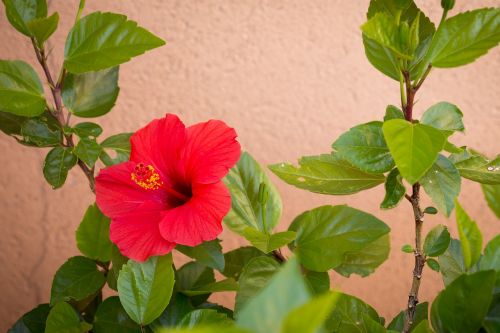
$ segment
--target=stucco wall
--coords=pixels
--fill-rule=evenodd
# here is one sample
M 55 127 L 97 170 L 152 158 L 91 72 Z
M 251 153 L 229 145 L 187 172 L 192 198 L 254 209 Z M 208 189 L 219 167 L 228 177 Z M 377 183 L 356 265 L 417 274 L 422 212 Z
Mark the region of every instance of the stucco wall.
M 293 161 L 302 155 L 328 152 L 334 139 L 354 124 L 382 118 L 386 105 L 399 103 L 398 84 L 374 70 L 365 58 L 358 27 L 364 22 L 368 0 L 349 1 L 341 0 L 191 0 L 89 1 L 85 12 L 100 10 L 124 13 L 169 42 L 166 46 L 148 53 L 122 66 L 120 76 L 121 94 L 114 111 L 97 121 L 105 128 L 104 136 L 124 131 L 132 131 L 167 112 L 177 113 L 188 124 L 212 118 L 223 119 L 237 129 L 242 146 L 264 165 L 282 161 Z M 75 167 L 63 189 L 53 191 L 43 180 L 41 168 L 45 150 L 29 149 L 2 135 L 0 139 L 1 191 L 0 216 L 1 229 L 0 244 L 0 331 L 5 331 L 17 317 L 38 303 L 48 301 L 52 276 L 67 257 L 77 254 L 74 232 L 87 205 L 92 202 L 85 178 Z M 299 212 L 324 204 L 348 204 L 367 211 L 386 221 L 392 228 L 391 239 L 393 250 L 389 260 L 368 278 L 342 278 L 333 273 L 332 286 L 363 298 L 389 319 L 405 305 L 413 262 L 411 255 L 402 254 L 399 250 L 403 244 L 412 242 L 412 214 L 407 201 L 391 211 L 379 211 L 378 206 L 383 197 L 383 187 L 347 197 L 322 196 L 301 191 L 286 185 L 273 176 L 283 197 L 284 213 L 280 229 L 284 229 Z M 456 135 L 456 143 L 469 145 L 490 155 L 500 151 L 498 127 L 500 123 L 500 49 L 496 49 L 476 63 L 456 70 L 435 70 L 420 93 L 415 113 L 419 115 L 433 103 L 446 100 L 456 103 L 465 113 L 466 135 Z M 477 184 L 465 180 L 460 198 L 465 207 L 478 222 L 487 240 L 500 231 L 500 223 L 487 208 Z M 10 27 L 0 5 L 0 59 L 23 59 L 38 68 L 29 41 Z M 57 10 L 61 15 L 60 29 L 50 41 L 55 57 L 50 64 L 54 68 L 60 65 L 64 39 L 74 18 L 78 0 L 52 1 L 50 12 Z M 443 285 L 438 274 L 426 269 L 422 284 L 421 301 L 430 300 Z M 437 21 L 439 14 L 439 0 L 421 0 L 417 3 Z M 455 219 L 428 216 L 425 223 L 425 231 L 438 223 L 447 223 L 456 237 Z M 458 9 L 500 5 L 497 0 L 458 1 Z M 224 232 L 224 246 L 231 248 L 245 242 L 239 237 Z M 229 297 L 217 296 L 218 301 L 230 302 Z

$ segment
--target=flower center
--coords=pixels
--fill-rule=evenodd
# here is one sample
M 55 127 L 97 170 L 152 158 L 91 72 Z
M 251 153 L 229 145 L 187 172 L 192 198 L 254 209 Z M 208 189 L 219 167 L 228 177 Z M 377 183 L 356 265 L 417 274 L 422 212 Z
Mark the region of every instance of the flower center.
M 142 163 L 138 163 L 135 167 L 134 170 L 131 174 L 131 178 L 136 184 L 145 189 L 150 190 L 156 190 L 160 188 L 163 184 L 158 173 L 157 173 L 152 165 L 146 165 Z

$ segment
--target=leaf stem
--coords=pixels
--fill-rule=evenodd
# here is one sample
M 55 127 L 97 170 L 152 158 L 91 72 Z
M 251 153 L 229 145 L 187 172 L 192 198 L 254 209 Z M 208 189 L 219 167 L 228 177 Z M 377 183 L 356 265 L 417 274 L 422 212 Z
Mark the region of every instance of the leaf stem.
M 86 0 L 80 0 L 79 5 L 79 6 L 75 20 L 75 22 L 74 24 L 78 23 L 78 22 L 80 19 L 82 13 L 84 9 Z

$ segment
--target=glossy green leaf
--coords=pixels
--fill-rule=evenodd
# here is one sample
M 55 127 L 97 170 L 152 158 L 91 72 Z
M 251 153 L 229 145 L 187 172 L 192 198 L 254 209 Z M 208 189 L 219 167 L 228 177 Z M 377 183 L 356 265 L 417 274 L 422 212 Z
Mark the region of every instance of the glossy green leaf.
M 120 301 L 130 318 L 139 324 L 147 325 L 161 315 L 167 306 L 171 297 L 174 284 L 174 272 L 172 266 L 172 255 L 166 255 L 161 257 L 151 257 L 146 262 L 140 263 L 130 260 L 121 269 L 118 280 L 118 290 Z
M 182 293 L 188 296 L 192 296 L 205 295 L 217 292 L 236 291 L 238 290 L 238 285 L 236 281 L 232 278 L 228 278 L 228 279 L 211 283 L 186 290 L 182 290 Z
M 47 16 L 47 4 L 46 0 L 2 0 L 4 4 L 7 18 L 13 27 L 20 32 L 26 36 L 30 37 L 32 34 L 28 26 L 28 22 L 38 18 L 43 18 Z
M 230 191 L 232 204 L 232 209 L 224 219 L 224 223 L 232 230 L 240 234 L 248 227 L 266 233 L 270 233 L 277 224 L 281 215 L 282 205 L 280 197 L 278 192 L 267 176 L 257 162 L 252 158 L 250 154 L 243 152 L 238 162 L 230 171 L 228 175 L 224 178 L 224 182 Z
M 21 141 L 20 135 L 21 137 L 21 128 L 23 123 L 30 118 L 15 115 L 10 113 L 0 111 L 0 130 L 6 134 L 14 137 Z
M 107 279 L 107 283 L 110 288 L 117 291 L 117 282 L 119 275 L 119 273 L 124 264 L 127 264 L 128 258 L 122 255 L 119 250 L 117 246 L 113 244 L 111 251 L 111 262 L 112 264 L 111 269 L 108 273 Z
M 153 322 L 149 326 L 156 332 L 159 328 L 164 327 L 170 327 L 179 325 L 184 316 L 190 312 L 195 309 L 190 302 L 189 297 L 184 295 L 180 293 L 174 293 L 171 298 L 170 303 L 160 316 Z
M 177 250 L 185 255 L 190 257 L 205 265 L 223 272 L 225 264 L 224 257 L 222 252 L 222 248 L 220 244 L 220 240 L 216 239 L 216 240 L 205 242 L 199 245 L 194 247 L 179 245 L 176 246 L 176 250 Z
M 129 159 L 131 147 L 130 138 L 133 133 L 121 133 L 109 137 L 104 140 L 100 143 L 101 148 L 103 149 L 100 156 L 101 161 L 107 166 L 115 165 L 116 164 L 127 161 Z M 114 155 L 116 157 L 111 157 L 110 153 Z
M 307 303 L 291 311 L 285 318 L 281 329 L 281 333 L 316 333 L 323 325 L 335 304 L 336 300 L 340 295 L 332 293 L 327 293 L 313 299 Z
M 488 270 L 492 269 L 500 273 L 500 235 L 496 235 L 493 239 L 489 241 L 484 250 L 484 256 L 480 259 L 479 265 L 481 270 Z
M 372 65 L 381 72 L 386 75 L 395 80 L 399 80 L 400 73 L 398 61 L 394 53 L 388 48 L 382 45 L 378 42 L 370 38 L 365 34 L 363 32 L 363 43 L 365 51 L 367 58 Z
M 426 214 L 435 215 L 438 213 L 437 209 L 435 207 L 429 206 L 425 208 L 423 212 Z
M 30 118 L 25 121 L 22 125 L 21 130 L 21 134 L 23 138 L 24 142 L 38 147 L 52 147 L 60 145 L 62 142 L 62 132 L 58 129 L 54 129 L 50 128 L 48 124 L 39 117 L 35 118 Z
M 446 102 L 441 102 L 432 106 L 424 112 L 421 119 L 421 123 L 446 131 L 450 131 L 450 135 L 453 131 L 457 131 L 464 132 L 464 125 L 462 120 L 463 114 L 457 106 L 453 104 Z
M 49 304 L 41 304 L 32 310 L 26 313 L 12 326 L 7 333 L 44 333 L 45 331 L 46 322 L 50 309 Z
M 96 204 L 93 204 L 88 207 L 84 216 L 76 232 L 77 247 L 86 257 L 104 262 L 107 262 L 111 260 L 112 244 L 109 237 L 110 223 L 110 219 L 105 216 L 99 209 Z
M 431 269 L 437 272 L 440 272 L 440 267 L 439 262 L 432 258 L 428 258 L 426 261 L 427 266 Z
M 347 132 L 341 135 L 332 145 L 333 149 L 337 150 L 339 157 L 349 162 L 349 163 L 363 171 L 373 173 L 383 173 L 391 170 L 394 166 L 394 162 L 386 145 L 382 131 L 382 122 L 376 121 L 356 126 L 352 128 Z
M 311 294 L 316 295 L 324 294 L 326 292 L 330 290 L 330 278 L 327 272 L 320 272 L 310 271 L 303 268 L 303 274 L 305 281 L 309 288 Z
M 439 256 L 447 250 L 451 240 L 448 228 L 442 225 L 438 225 L 430 230 L 425 239 L 423 248 L 426 255 L 432 257 Z
M 237 313 L 243 308 L 245 304 L 261 291 L 268 283 L 272 277 L 278 270 L 280 266 L 278 262 L 271 258 L 266 256 L 252 258 L 244 268 L 239 279 L 239 289 L 236 296 L 235 307 L 235 313 Z
M 493 185 L 481 184 L 481 187 L 488 205 L 496 216 L 500 219 L 500 185 Z
M 427 301 L 422 303 L 418 303 L 416 307 L 415 314 L 413 321 L 413 323 L 410 327 L 410 331 L 413 332 L 416 327 L 423 321 L 425 321 L 428 317 L 428 307 L 429 305 Z M 388 330 L 393 330 L 398 332 L 402 332 L 404 328 L 404 324 L 406 313 L 404 309 L 391 321 L 387 327 Z
M 456 214 L 457 224 L 462 251 L 464 259 L 465 267 L 468 269 L 478 261 L 481 255 L 482 245 L 482 235 L 475 221 L 471 219 L 462 207 L 457 200 L 456 205 Z
M 322 206 L 306 212 L 297 217 L 290 226 L 290 230 L 297 232 L 297 237 L 294 243 L 294 250 L 303 265 L 307 268 L 316 271 L 324 271 L 341 266 L 344 262 L 348 265 L 358 260 L 365 260 L 364 256 L 359 258 L 352 254 L 362 250 L 389 232 L 390 228 L 383 222 L 372 215 L 347 206 Z
M 382 209 L 390 209 L 396 207 L 401 201 L 404 197 L 406 192 L 406 188 L 403 184 L 401 176 L 398 169 L 393 169 L 388 175 L 385 181 L 384 188 L 385 186 L 385 195 L 383 200 L 379 207 Z
M 103 131 L 102 127 L 97 124 L 90 122 L 82 122 L 84 123 L 79 123 L 74 126 L 71 130 L 73 132 L 79 137 L 82 138 L 95 138 L 99 136 L 102 132 Z
M 351 194 L 374 187 L 384 182 L 385 178 L 382 174 L 372 174 L 361 171 L 347 162 L 342 160 L 335 156 L 328 154 L 324 154 L 319 156 L 312 156 L 302 157 L 299 161 L 299 168 L 289 164 L 282 163 L 269 166 L 270 170 L 287 183 L 296 187 L 318 193 L 336 195 L 344 195 Z
M 198 262 L 189 262 L 184 265 L 176 271 L 176 290 L 181 291 L 196 289 L 205 285 L 210 284 L 215 282 L 215 276 L 213 270 L 206 266 Z
M 50 304 L 53 305 L 61 301 L 67 301 L 72 300 L 79 301 L 97 293 L 104 286 L 106 279 L 102 273 L 98 270 L 94 261 L 90 259 L 80 256 L 76 256 L 69 259 L 57 270 L 52 283 Z
M 461 176 L 468 179 L 484 184 L 496 185 L 500 185 L 500 155 L 494 158 L 496 159 L 490 160 L 480 155 L 469 155 L 468 157 L 462 160 L 455 162 L 455 166 L 459 171 Z M 464 153 L 468 155 L 468 152 Z M 453 155 L 449 157 L 451 159 Z
M 487 53 L 489 49 L 494 47 L 500 42 L 500 8 L 484 8 L 462 13 L 447 19 L 436 33 L 428 50 L 427 59 L 433 66 L 442 68 L 462 66 L 472 62 L 481 56 Z
M 94 12 L 80 19 L 72 29 L 69 34 L 66 41 L 64 56 L 64 66 L 69 72 L 76 73 L 80 73 L 99 70 L 119 65 L 128 61 L 133 57 L 143 54 L 146 51 L 156 48 L 165 44 L 164 41 L 143 28 L 138 26 L 136 22 L 129 20 L 124 15 L 109 13 Z
M 247 302 L 242 310 L 238 312 L 237 321 L 237 325 L 250 330 L 255 333 L 260 333 L 279 332 L 285 318 L 290 311 L 306 303 L 310 298 L 309 292 L 300 272 L 300 268 L 297 259 L 292 257 L 271 279 L 265 288 L 254 297 Z M 257 258 L 253 260 L 258 260 L 261 258 Z
M 192 328 L 181 328 L 161 329 L 154 333 L 253 333 L 241 328 L 235 326 L 219 327 L 221 326 L 210 325 L 212 326 L 207 326 Z
M 482 271 L 469 275 L 463 275 L 459 277 L 450 284 L 442 291 L 438 295 L 434 301 L 431 308 L 431 320 L 433 328 L 439 333 L 450 332 L 477 332 L 482 325 L 483 320 L 488 311 L 489 306 L 492 299 L 492 294 L 496 277 L 495 271 Z
M 442 155 L 439 155 L 437 160 L 421 179 L 421 183 L 425 191 L 431 198 L 433 202 L 437 207 L 439 211 L 443 213 L 445 216 L 449 217 L 454 207 L 454 202 L 460 193 L 461 183 L 461 177 L 459 172 L 451 161 Z
M 451 239 L 450 244 L 448 248 L 443 254 L 439 256 L 440 271 L 445 285 L 448 285 L 458 277 L 465 273 L 466 273 L 466 269 L 463 256 L 461 245 L 459 241 L 455 239 Z
M 101 146 L 97 143 L 95 139 L 85 138 L 80 138 L 80 139 L 74 150 L 74 154 L 81 160 L 90 167 L 93 167 L 95 163 L 98 159 L 100 155 L 102 150 Z
M 427 319 L 426 319 L 422 321 L 410 332 L 415 333 L 433 333 L 429 325 L 429 323 Z
M 439 153 L 442 149 L 446 140 L 445 136 L 438 130 L 432 127 L 421 124 L 413 124 L 404 120 L 398 119 L 393 119 L 383 123 L 383 133 L 390 151 L 401 174 L 410 184 L 416 183 L 429 170 L 436 160 Z
M 271 252 L 288 244 L 294 240 L 296 236 L 296 233 L 292 231 L 288 231 L 271 234 L 267 234 L 251 228 L 246 228 L 242 233 L 245 238 L 254 246 L 258 249 L 265 253 Z
M 245 265 L 252 259 L 257 257 L 264 256 L 264 253 L 254 247 L 241 247 L 224 254 L 225 264 L 224 270 L 222 272 L 223 275 L 227 277 L 231 277 L 238 280 Z
M 49 38 L 56 30 L 58 26 L 59 20 L 59 15 L 56 11 L 55 13 L 48 17 L 44 18 L 40 18 L 34 19 L 28 22 L 27 26 L 31 34 L 34 38 L 38 46 L 42 47 L 45 41 L 49 39 Z
M 93 326 L 93 333 L 141 333 L 141 329 L 139 325 L 134 322 L 126 313 L 120 302 L 119 297 L 115 296 L 112 296 L 103 301 L 99 306 L 95 315 Z
M 68 149 L 60 147 L 56 147 L 51 150 L 46 156 L 43 168 L 43 173 L 45 178 L 49 184 L 51 184 L 54 189 L 61 187 L 65 183 L 67 176 L 68 172 L 77 162 L 77 157 Z
M 74 74 L 70 73 L 66 76 L 62 92 L 62 98 L 67 109 L 76 116 L 81 117 L 99 117 L 109 112 L 115 104 L 120 90 L 118 86 L 119 67 L 113 67 L 108 69 L 80 74 Z
M 365 327 L 365 318 L 370 318 L 378 322 L 379 321 L 379 317 L 377 313 L 372 307 L 356 297 L 346 294 L 338 292 L 333 292 L 338 296 L 333 309 L 326 323 L 326 327 L 327 331 L 331 332 L 356 333 L 354 332 L 367 333 L 372 333 Z
M 183 318 L 179 324 L 180 327 L 184 327 L 191 328 L 198 326 L 215 325 L 222 326 L 228 326 L 232 325 L 233 321 L 224 314 L 220 313 L 215 310 L 207 309 L 196 309 L 186 314 Z
M 384 121 L 387 121 L 393 119 L 405 119 L 403 112 L 401 109 L 393 105 L 388 105 L 386 109 L 386 112 L 384 117 Z
M 40 115 L 44 112 L 46 105 L 42 84 L 37 74 L 30 65 L 22 61 L 14 61 L 0 60 L 0 111 L 14 114 L 19 116 L 34 117 Z
M 47 319 L 45 333 L 81 333 L 88 332 L 93 326 L 85 322 L 80 319 L 79 315 L 72 306 L 64 302 L 58 303 L 51 309 Z
M 414 249 L 413 246 L 409 245 L 410 244 L 406 244 L 402 246 L 401 251 L 405 253 L 414 253 Z

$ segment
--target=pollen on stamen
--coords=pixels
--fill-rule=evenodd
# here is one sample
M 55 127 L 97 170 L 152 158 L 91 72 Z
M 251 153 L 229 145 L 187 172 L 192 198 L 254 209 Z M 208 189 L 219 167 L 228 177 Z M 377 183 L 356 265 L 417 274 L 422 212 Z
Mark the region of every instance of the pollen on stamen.
M 135 167 L 133 172 L 131 174 L 131 179 L 138 185 L 145 189 L 150 190 L 156 190 L 160 188 L 163 184 L 158 173 L 157 173 L 152 165 L 146 165 L 142 163 L 138 163 Z

